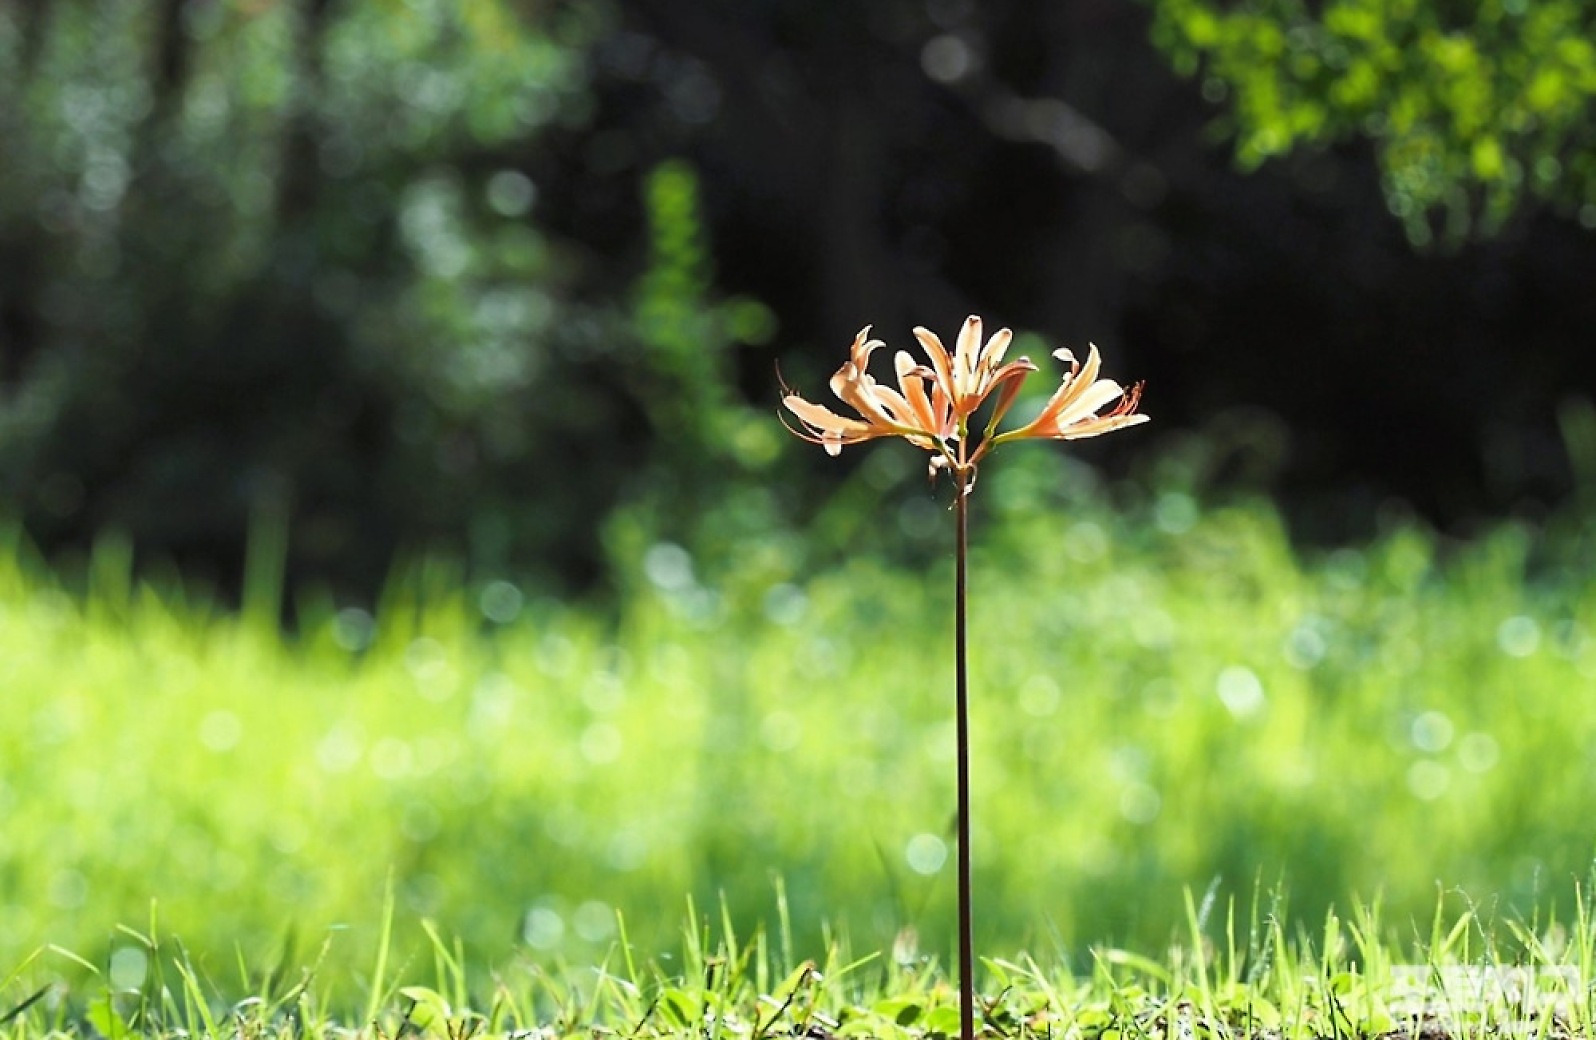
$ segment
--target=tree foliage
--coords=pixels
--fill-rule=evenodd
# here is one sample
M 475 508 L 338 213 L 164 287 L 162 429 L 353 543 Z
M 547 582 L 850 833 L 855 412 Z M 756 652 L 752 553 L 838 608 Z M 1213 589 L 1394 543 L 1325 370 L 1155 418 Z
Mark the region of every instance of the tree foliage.
M 1235 135 L 1238 161 L 1250 167 L 1300 146 L 1325 146 L 1363 134 L 1374 143 L 1388 206 L 1416 245 L 1495 233 L 1531 200 L 1541 200 L 1596 228 L 1596 6 L 1582 0 L 1325 0 L 1250 0 L 1230 6 L 1209 0 L 1156 0 L 1153 35 L 1183 74 L 1201 74 L 1206 98 L 1227 101 L 1225 126 Z
M 714 305 L 690 169 L 669 167 L 641 190 L 639 223 L 656 229 L 651 255 L 599 256 L 545 227 L 559 141 L 579 138 L 593 106 L 585 55 L 611 17 L 601 5 L 412 0 L 403 3 L 63 0 L 0 7 L 0 491 L 45 543 L 83 541 L 110 527 L 229 581 L 251 517 L 286 521 L 295 569 L 370 590 L 399 549 L 441 545 L 490 568 L 592 571 L 596 524 L 662 445 L 709 440 L 709 432 L 655 412 L 683 388 L 714 396 L 727 378 L 720 352 L 733 336 L 769 336 L 769 313 L 753 304 Z M 695 405 L 687 415 L 703 424 L 721 413 Z

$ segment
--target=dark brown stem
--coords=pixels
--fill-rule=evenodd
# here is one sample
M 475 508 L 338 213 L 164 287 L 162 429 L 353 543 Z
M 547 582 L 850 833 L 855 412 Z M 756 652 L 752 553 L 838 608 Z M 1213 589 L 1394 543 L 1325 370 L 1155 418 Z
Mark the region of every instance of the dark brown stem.
M 956 659 L 957 835 L 961 1040 L 974 1040 L 974 966 L 971 905 L 968 695 L 966 645 L 967 535 L 969 481 L 974 473 L 962 468 L 956 472 Z

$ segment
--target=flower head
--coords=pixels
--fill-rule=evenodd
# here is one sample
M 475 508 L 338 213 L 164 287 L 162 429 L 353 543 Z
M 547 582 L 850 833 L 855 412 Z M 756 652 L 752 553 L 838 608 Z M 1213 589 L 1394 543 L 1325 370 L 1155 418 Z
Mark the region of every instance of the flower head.
M 1113 380 L 1096 378 L 1101 364 L 1096 346 L 1089 344 L 1089 356 L 1083 367 L 1067 349 L 1056 350 L 1052 356 L 1071 365 L 1070 371 L 1035 419 L 1021 428 L 1000 434 L 993 443 L 1028 438 L 1078 439 L 1097 435 L 1148 421 L 1149 416 L 1136 412 L 1143 384 L 1137 383 L 1127 390 Z M 1118 401 L 1109 412 L 1100 414 L 1105 405 Z
M 1079 439 L 1147 421 L 1147 416 L 1135 412 L 1140 396 L 1140 383 L 1127 391 L 1114 381 L 1096 378 L 1101 361 L 1094 345 L 1084 367 L 1065 349 L 1053 355 L 1072 364 L 1069 373 L 1035 420 L 1018 429 L 999 434 L 994 430 L 1015 401 L 1024 379 L 1038 368 L 1026 357 L 1003 363 L 1013 333 L 1003 327 L 982 343 L 982 319 L 973 315 L 965 321 L 951 356 L 937 335 L 918 326 L 913 332 L 931 365 L 925 366 L 903 350 L 894 355 L 897 389 L 878 383 L 867 370 L 870 355 L 885 343 L 869 337 L 869 326 L 858 333 L 845 363 L 829 380 L 834 394 L 858 414 L 859 419 L 840 415 L 787 389 L 782 402 L 801 424 L 793 432 L 837 455 L 844 446 L 886 436 L 900 436 L 933 454 L 930 470 L 951 469 L 966 490 L 972 484 L 975 466 L 988 451 L 1005 441 L 1028 438 Z M 991 399 L 994 404 L 980 441 L 972 443 L 968 421 Z M 1115 407 L 1104 414 L 1101 409 L 1116 401 Z
M 930 449 L 948 436 L 951 422 L 947 399 L 938 383 L 934 396 L 928 396 L 926 382 L 936 380 L 934 373 L 915 363 L 908 353 L 900 351 L 894 360 L 899 382 L 896 390 L 878 383 L 867 371 L 869 356 L 885 343 L 869 338 L 869 325 L 857 334 L 847 362 L 830 378 L 832 393 L 859 414 L 858 420 L 839 415 L 821 405 L 810 402 L 789 390 L 784 396 L 784 404 L 803 425 L 796 435 L 822 445 L 829 454 L 838 456 L 843 446 L 885 436 L 902 436 L 917 446 Z
M 971 315 L 963 324 L 951 358 L 936 334 L 922 327 L 915 327 L 914 334 L 931 361 L 937 377 L 938 388 L 949 398 L 954 415 L 961 424 L 975 413 L 993 391 L 1000 391 L 1000 401 L 1010 405 L 1025 376 L 1036 370 L 1036 366 L 1024 357 L 1005 365 L 1000 364 L 1013 337 L 1009 329 L 1001 328 L 981 346 L 982 324 L 981 318 Z

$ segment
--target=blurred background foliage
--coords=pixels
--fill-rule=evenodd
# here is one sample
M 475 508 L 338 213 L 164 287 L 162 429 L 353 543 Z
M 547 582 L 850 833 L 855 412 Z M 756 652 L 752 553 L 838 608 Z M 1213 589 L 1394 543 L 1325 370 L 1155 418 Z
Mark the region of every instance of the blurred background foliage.
M 971 311 L 1039 334 L 1024 349 L 1098 341 L 1118 376 L 1149 379 L 1150 434 L 1084 452 L 1117 463 L 1191 430 L 1221 446 L 1215 484 L 1275 493 L 1299 539 L 1362 538 L 1393 496 L 1450 529 L 1509 511 L 1536 516 L 1574 487 L 1559 415 L 1592 387 L 1589 91 L 1588 13 L 1576 3 L 1477 5 L 1247 4 L 888 0 L 870 5 L 389 0 L 58 0 L 0 8 L 0 497 L 52 556 L 70 562 L 102 531 L 124 531 L 142 561 L 235 591 L 250 530 L 283 550 L 290 585 L 316 581 L 369 605 L 397 555 L 432 550 L 561 591 L 603 588 L 613 552 L 661 537 L 725 547 L 747 533 L 806 529 L 838 466 L 784 439 L 774 424 L 777 360 L 797 387 L 819 394 L 841 348 L 864 323 L 900 344 L 915 323 L 948 329 Z M 1235 134 L 1239 170 L 1215 129 Z
M 526 594 L 503 579 L 474 585 L 437 561 L 403 568 L 374 614 L 307 597 L 296 640 L 283 641 L 271 615 L 240 616 L 134 580 L 127 544 L 103 540 L 92 557 L 87 594 L 68 593 L 11 530 L 0 536 L 0 680 L 9 721 L 0 728 L 0 965 L 57 943 L 98 966 L 137 963 L 118 991 L 138 989 L 146 935 L 191 952 L 206 979 L 232 998 L 309 967 L 336 1000 L 366 992 L 390 884 L 397 908 L 393 969 L 408 979 L 429 969 L 422 919 L 463 941 L 479 997 L 532 966 L 616 964 L 617 909 L 642 954 L 678 951 L 688 896 L 718 925 L 720 905 L 744 941 L 761 925 L 779 942 L 776 884 L 784 881 L 797 956 L 822 954 L 827 933 L 911 963 L 953 950 L 952 559 L 929 548 L 947 539 L 945 498 L 882 494 L 883 471 L 864 466 L 816 521 L 833 536 L 884 525 L 922 550 L 914 568 L 862 554 L 816 572 L 798 569 L 780 538 L 743 541 L 739 561 L 711 576 L 702 553 L 654 542 L 630 568 L 615 615 Z M 1381 899 L 1396 936 L 1425 935 L 1436 906 L 1479 908 L 1483 930 L 1566 918 L 1591 865 L 1590 791 L 1596 776 L 1596 722 L 1582 693 L 1596 680 L 1596 530 L 1567 518 L 1544 532 L 1513 522 L 1462 548 L 1408 520 L 1361 546 L 1302 553 L 1265 500 L 1202 509 L 1172 467 L 1159 491 L 1105 482 L 1078 460 L 1043 450 L 1017 453 L 983 473 L 974 520 L 971 635 L 974 916 L 983 955 L 1033 954 L 1090 973 L 1100 943 L 1156 954 L 1185 929 L 1183 888 L 1220 897 L 1208 933 L 1222 949 L 1229 898 L 1244 936 L 1251 904 L 1310 932 L 1355 898 Z M 81 969 L 47 951 L 12 988 L 23 992 Z M 919 454 L 899 442 L 870 454 L 919 471 Z
M 1386 200 L 1416 246 L 1455 242 L 1471 233 L 1495 234 L 1528 197 L 1543 199 L 1587 228 L 1596 228 L 1596 41 L 1596 9 L 1580 0 L 1488 0 L 1478 3 L 1347 0 L 1311 5 L 1295 0 L 1259 0 L 1223 7 L 1200 0 L 1158 0 L 1153 34 L 1184 74 L 1203 70 L 1202 95 L 1226 104 L 1240 162 L 1251 167 L 1303 145 L 1321 146 L 1362 133 L 1376 143 Z
M 231 587 L 244 534 L 253 526 L 289 525 L 294 574 L 329 578 L 369 597 L 399 550 L 438 546 L 492 569 L 545 569 L 577 582 L 595 579 L 596 527 L 630 482 L 711 480 L 725 462 L 769 465 L 778 431 L 761 432 L 728 393 L 724 353 L 733 339 L 768 341 L 774 320 L 757 302 L 713 300 L 713 269 L 699 219 L 697 178 L 685 163 L 662 162 L 642 179 L 643 239 L 633 257 L 601 258 L 546 233 L 532 216 L 541 203 L 525 151 L 543 136 L 592 118 L 585 55 L 609 17 L 589 4 L 533 10 L 494 3 L 64 3 L 0 10 L 0 122 L 8 146 L 0 177 L 0 312 L 4 317 L 3 471 L 7 497 L 45 544 L 70 546 L 111 528 Z

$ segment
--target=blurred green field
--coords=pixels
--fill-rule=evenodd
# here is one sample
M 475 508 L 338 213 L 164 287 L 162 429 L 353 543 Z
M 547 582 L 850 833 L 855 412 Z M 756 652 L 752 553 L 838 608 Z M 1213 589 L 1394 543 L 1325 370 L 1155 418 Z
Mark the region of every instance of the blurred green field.
M 331 933 L 330 963 L 359 971 L 377 943 L 386 884 L 394 881 L 401 953 L 424 949 L 418 922 L 431 917 L 488 968 L 518 951 L 576 962 L 601 958 L 614 942 L 617 909 L 643 951 L 676 949 L 686 897 L 725 906 L 741 932 L 774 918 L 776 878 L 783 879 L 800 948 L 830 926 L 859 949 L 880 949 L 915 928 L 922 951 L 945 955 L 953 930 L 951 565 L 937 502 L 888 491 L 874 514 L 854 507 L 869 488 L 856 480 L 817 525 L 888 525 L 925 550 L 921 567 L 863 556 L 805 574 L 786 536 L 738 544 L 711 569 L 672 543 L 639 544 L 614 611 L 546 599 L 503 582 L 470 582 L 439 564 L 406 568 L 372 616 L 305 595 L 298 635 L 284 639 L 269 609 L 231 613 L 130 581 L 127 550 L 107 540 L 70 592 L 14 537 L 0 555 L 0 967 L 52 942 L 103 964 L 126 925 L 179 936 L 202 960 L 268 963 L 289 943 L 305 958 Z M 1399 523 L 1367 546 L 1297 555 L 1267 504 L 1199 508 L 1187 493 L 1084 491 L 1061 460 L 993 468 L 977 494 L 972 581 L 973 809 L 977 939 L 984 953 L 1079 948 L 1090 941 L 1157 947 L 1184 924 L 1183 887 L 1249 896 L 1257 885 L 1285 884 L 1295 918 L 1382 892 L 1388 921 L 1429 920 L 1440 888 L 1458 888 L 1505 915 L 1570 901 L 1590 865 L 1596 766 L 1596 589 L 1589 583 L 1590 527 L 1565 516 L 1546 531 L 1511 523 L 1459 544 Z

